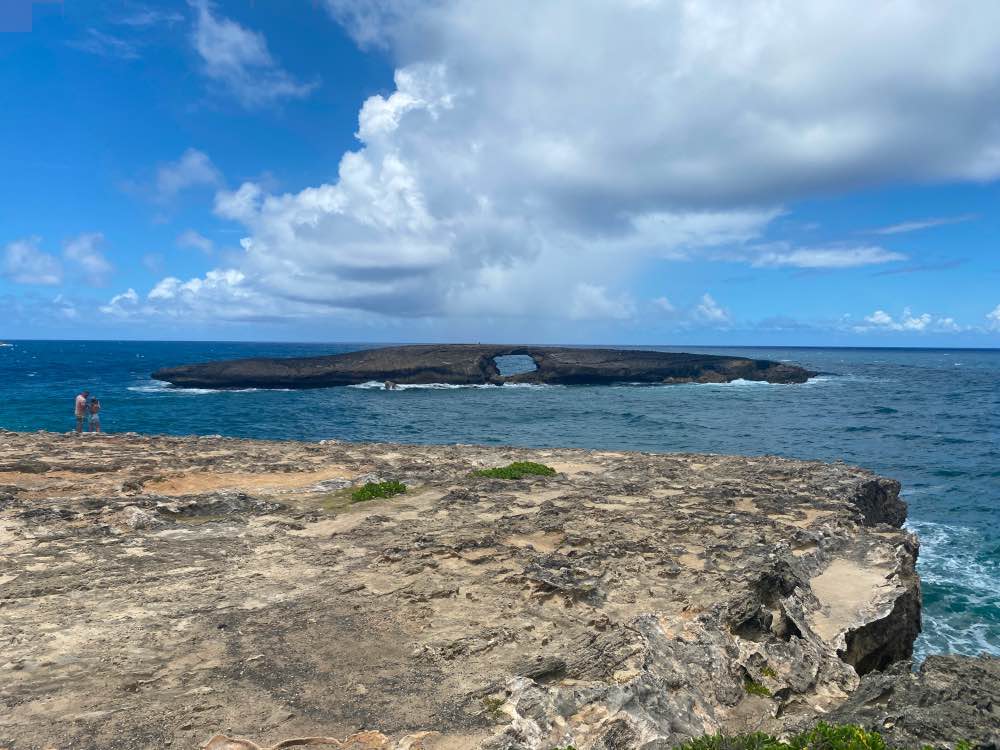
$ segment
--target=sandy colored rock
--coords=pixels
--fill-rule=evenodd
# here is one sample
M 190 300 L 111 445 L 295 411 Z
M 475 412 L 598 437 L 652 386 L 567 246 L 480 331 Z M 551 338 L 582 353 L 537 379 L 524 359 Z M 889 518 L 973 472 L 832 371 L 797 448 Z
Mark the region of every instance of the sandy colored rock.
M 365 731 L 384 735 L 389 748 L 662 748 L 704 732 L 782 729 L 838 707 L 859 685 L 859 674 L 908 657 L 919 626 L 919 583 L 915 573 L 916 539 L 895 526 L 906 514 L 895 482 L 849 466 L 774 458 L 469 447 L 247 441 L 231 439 L 0 433 L 0 484 L 7 496 L 0 512 L 0 748 L 197 748 L 216 736 L 269 747 L 293 737 L 347 738 Z M 473 469 L 533 460 L 558 468 L 556 476 L 509 481 L 471 476 Z M 388 478 L 407 483 L 409 491 L 392 499 L 350 504 L 350 487 Z M 23 472 L 27 461 L 45 463 L 46 472 Z M 748 693 L 750 682 L 765 687 L 770 698 Z

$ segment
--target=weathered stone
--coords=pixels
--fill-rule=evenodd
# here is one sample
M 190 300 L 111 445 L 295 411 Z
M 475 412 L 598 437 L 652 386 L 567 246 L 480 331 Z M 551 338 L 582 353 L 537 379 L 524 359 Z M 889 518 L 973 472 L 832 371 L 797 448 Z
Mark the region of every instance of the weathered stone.
M 667 748 L 698 734 L 762 729 L 777 733 L 836 713 L 858 687 L 885 676 L 876 670 L 908 655 L 920 621 L 915 537 L 894 525 L 904 518 L 896 484 L 850 466 L 759 457 L 672 455 L 485 447 L 369 445 L 101 435 L 90 437 L 3 433 L 0 466 L 42 452 L 59 472 L 0 472 L 0 486 L 16 488 L 17 503 L 0 508 L 0 703 L 0 747 L 192 747 L 221 732 L 220 748 L 240 735 L 265 748 L 291 737 L 347 737 L 369 726 L 386 748 L 523 748 Z M 977 681 L 970 699 L 986 719 L 997 704 L 995 685 L 968 666 L 957 666 L 940 702 L 960 711 L 960 668 Z M 528 459 L 553 466 L 556 475 L 511 481 L 472 476 L 475 469 Z M 929 700 L 925 692 L 897 686 L 891 715 L 912 737 L 921 737 L 920 715 L 910 700 Z M 410 490 L 391 499 L 352 503 L 349 488 L 374 478 L 403 480 Z M 949 736 L 942 713 L 926 740 L 951 743 L 972 729 L 956 720 Z M 117 469 L 81 475 L 73 467 L 91 463 Z M 751 682 L 771 697 L 747 693 Z
M 137 530 L 151 529 L 162 526 L 166 523 L 155 514 L 134 506 L 127 506 L 123 512 L 125 521 L 130 528 Z
M 827 718 L 830 722 L 859 724 L 883 734 L 889 742 L 901 747 L 953 747 L 958 740 L 967 740 L 975 749 L 996 750 L 1000 747 L 1000 657 L 929 656 L 917 672 L 912 672 L 908 663 L 900 663 L 884 672 L 873 672 L 865 676 L 857 690 Z
M 153 378 L 184 387 L 217 388 L 310 388 L 358 384 L 373 381 L 407 384 L 435 383 L 458 384 L 542 383 L 557 384 L 605 384 L 618 382 L 667 383 L 719 383 L 742 379 L 780 383 L 802 383 L 816 373 L 790 364 L 728 356 L 658 352 L 654 351 L 550 347 L 482 345 L 418 345 L 380 348 L 320 357 L 271 359 L 242 359 L 165 368 L 153 373 Z M 530 356 L 538 368 L 534 371 L 503 377 L 493 358 L 508 355 Z

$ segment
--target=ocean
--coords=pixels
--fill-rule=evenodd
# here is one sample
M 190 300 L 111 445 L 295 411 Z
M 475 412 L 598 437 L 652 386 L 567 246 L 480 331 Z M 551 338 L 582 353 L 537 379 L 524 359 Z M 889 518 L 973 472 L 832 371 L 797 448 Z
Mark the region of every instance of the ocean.
M 279 439 L 467 443 L 775 455 L 853 463 L 900 480 L 911 512 L 907 526 L 921 536 L 920 568 L 924 597 L 924 631 L 918 643 L 918 656 L 936 653 L 1000 654 L 1000 350 L 643 347 L 789 361 L 825 373 L 800 386 L 737 382 L 722 385 L 616 386 L 410 387 L 391 393 L 376 385 L 301 391 L 242 391 L 176 390 L 149 378 L 161 366 L 237 357 L 322 355 L 361 349 L 366 345 L 172 342 L 16 341 L 0 348 L 0 428 L 63 431 L 73 429 L 73 397 L 84 386 L 103 401 L 102 424 L 106 432 L 206 434 Z

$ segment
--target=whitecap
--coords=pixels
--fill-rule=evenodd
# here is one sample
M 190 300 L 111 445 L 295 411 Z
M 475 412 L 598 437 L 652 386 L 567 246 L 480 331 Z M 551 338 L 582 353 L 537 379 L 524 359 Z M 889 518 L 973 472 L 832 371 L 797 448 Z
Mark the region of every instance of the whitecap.
M 188 388 L 174 386 L 163 381 L 150 380 L 139 385 L 129 386 L 127 390 L 138 393 L 157 394 L 202 395 L 228 393 L 250 393 L 265 390 L 282 391 L 287 392 L 292 389 L 270 389 L 248 388 L 226 389 Z
M 533 383 L 474 384 L 423 383 L 419 384 L 408 384 L 396 383 L 394 390 L 447 390 L 470 389 L 494 389 L 501 388 L 512 389 L 516 388 L 529 389 L 543 389 L 561 387 L 557 385 Z M 363 383 L 346 386 L 352 388 L 366 390 L 386 390 L 384 381 L 368 381 Z

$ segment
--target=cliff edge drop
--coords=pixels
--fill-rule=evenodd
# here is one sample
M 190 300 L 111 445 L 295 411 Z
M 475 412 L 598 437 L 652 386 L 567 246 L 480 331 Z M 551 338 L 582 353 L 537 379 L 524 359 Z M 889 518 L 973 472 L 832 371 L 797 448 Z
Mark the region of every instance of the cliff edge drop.
M 917 539 L 901 527 L 907 513 L 896 482 L 850 466 L 760 457 L 459 446 L 276 442 L 205 438 L 0 433 L 0 748 L 196 748 L 231 750 L 291 746 L 287 738 L 353 738 L 332 746 L 384 750 L 654 750 L 712 732 L 783 731 L 830 717 L 887 731 L 904 747 L 947 746 L 966 738 L 977 748 L 995 747 L 1000 660 L 941 657 L 913 676 L 907 661 L 920 626 L 920 584 L 915 570 Z M 554 473 L 507 479 L 474 473 L 516 461 L 544 462 Z M 391 498 L 354 502 L 351 491 L 371 481 L 402 481 L 408 490 Z
M 575 384 L 608 384 L 618 382 L 655 383 L 721 383 L 740 379 L 778 383 L 801 383 L 817 373 L 790 364 L 739 357 L 635 350 L 464 344 L 460 345 L 417 345 L 379 348 L 335 355 L 301 358 L 256 358 L 212 362 L 165 368 L 153 373 L 152 377 L 180 387 L 201 388 L 310 388 L 351 385 L 386 380 L 404 384 L 439 383 L 461 385 L 516 383 Z M 504 377 L 494 358 L 513 355 L 529 356 L 537 369 Z

